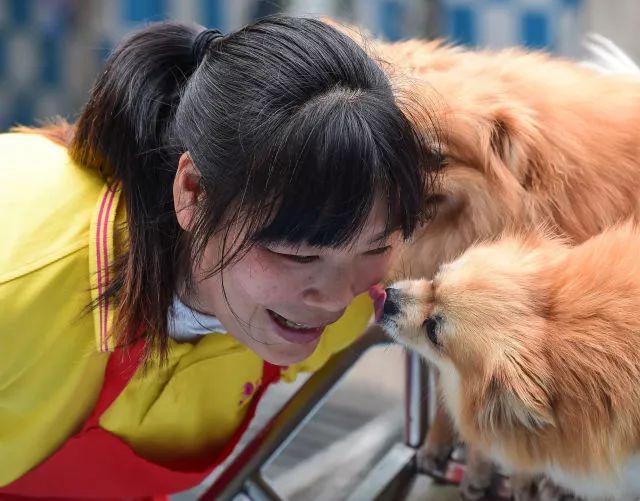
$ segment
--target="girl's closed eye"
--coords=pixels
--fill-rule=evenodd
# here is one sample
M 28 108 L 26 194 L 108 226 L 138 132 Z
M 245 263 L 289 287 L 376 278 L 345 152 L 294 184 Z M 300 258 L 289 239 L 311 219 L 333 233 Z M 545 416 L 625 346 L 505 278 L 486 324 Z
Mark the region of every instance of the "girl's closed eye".
M 374 249 L 368 251 L 364 253 L 364 255 L 369 256 L 374 256 L 386 254 L 388 252 L 392 249 L 392 245 L 386 245 L 388 246 L 381 247 Z
M 281 258 L 297 263 L 305 264 L 314 262 L 320 259 L 320 256 L 316 255 L 304 255 L 278 251 L 267 247 L 264 247 L 269 253 Z M 385 246 L 370 250 L 363 253 L 364 256 L 377 256 L 386 254 L 392 249 L 392 245 Z
M 297 263 L 305 264 L 313 262 L 319 259 L 319 256 L 315 255 L 304 255 L 296 254 L 288 252 L 282 252 L 266 247 L 262 247 L 271 254 L 283 259 Z
M 313 262 L 318 260 L 320 256 L 308 255 L 310 256 L 305 255 L 285 254 L 278 254 L 281 256 L 291 261 L 304 264 Z

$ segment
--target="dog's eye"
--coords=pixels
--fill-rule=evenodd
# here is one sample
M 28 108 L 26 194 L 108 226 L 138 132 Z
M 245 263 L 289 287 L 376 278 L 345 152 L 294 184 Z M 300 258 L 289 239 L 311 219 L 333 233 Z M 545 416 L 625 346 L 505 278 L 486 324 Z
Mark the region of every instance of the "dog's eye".
M 429 341 L 435 345 L 440 346 L 438 337 L 438 333 L 442 319 L 439 315 L 434 315 L 426 319 L 423 324 L 423 328 Z
M 444 194 L 430 194 L 426 199 L 425 203 L 428 208 L 436 209 L 441 206 L 446 202 L 447 198 Z
M 442 152 L 437 149 L 432 149 L 430 153 L 433 160 L 434 167 L 441 168 L 445 167 L 448 163 L 448 157 Z

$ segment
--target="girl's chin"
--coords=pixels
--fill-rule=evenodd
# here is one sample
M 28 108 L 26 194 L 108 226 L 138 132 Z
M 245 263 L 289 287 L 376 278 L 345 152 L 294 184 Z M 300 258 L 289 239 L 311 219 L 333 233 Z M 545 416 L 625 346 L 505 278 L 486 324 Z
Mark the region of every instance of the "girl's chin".
M 319 340 L 314 341 L 303 345 L 297 344 L 287 343 L 268 345 L 261 345 L 261 349 L 255 350 L 260 357 L 267 362 L 274 365 L 287 366 L 301 362 L 313 354 L 318 344 Z

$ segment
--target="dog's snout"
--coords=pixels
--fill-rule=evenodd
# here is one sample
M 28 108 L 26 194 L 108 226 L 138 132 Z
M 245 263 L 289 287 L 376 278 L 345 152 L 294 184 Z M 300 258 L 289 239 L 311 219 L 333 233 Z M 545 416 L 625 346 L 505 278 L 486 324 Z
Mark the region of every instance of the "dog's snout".
M 390 288 L 385 289 L 386 297 L 383 308 L 383 316 L 392 316 L 398 314 L 400 311 L 399 307 L 400 299 L 400 292 L 398 289 Z

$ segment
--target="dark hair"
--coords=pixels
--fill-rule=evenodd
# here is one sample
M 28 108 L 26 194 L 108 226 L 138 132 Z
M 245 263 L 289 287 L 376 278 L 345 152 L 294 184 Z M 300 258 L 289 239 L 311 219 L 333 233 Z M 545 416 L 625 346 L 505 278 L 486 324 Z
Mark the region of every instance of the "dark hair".
M 174 294 L 182 277 L 213 235 L 226 237 L 232 225 L 241 225 L 247 238 L 211 267 L 211 273 L 219 272 L 258 242 L 286 242 L 337 247 L 346 245 L 360 233 L 375 201 L 381 196 L 388 206 L 387 231 L 401 230 L 407 238 L 425 216 L 424 196 L 433 162 L 425 143 L 399 105 L 384 71 L 350 38 L 318 20 L 279 16 L 266 18 L 210 42 L 199 65 L 191 49 L 201 27 L 172 23 L 152 24 L 122 43 L 109 59 L 78 122 L 71 152 L 76 162 L 103 171 L 114 182 L 119 181 L 126 204 L 128 248 L 117 269 L 113 283 L 102 299 L 113 296 L 119 304 L 116 327 L 120 342 L 131 341 L 137 325 L 145 324 L 147 345 L 166 353 L 166 315 Z M 179 158 L 187 150 L 200 173 L 204 196 L 197 209 L 196 223 L 188 234 L 179 227 L 173 207 L 172 186 Z

